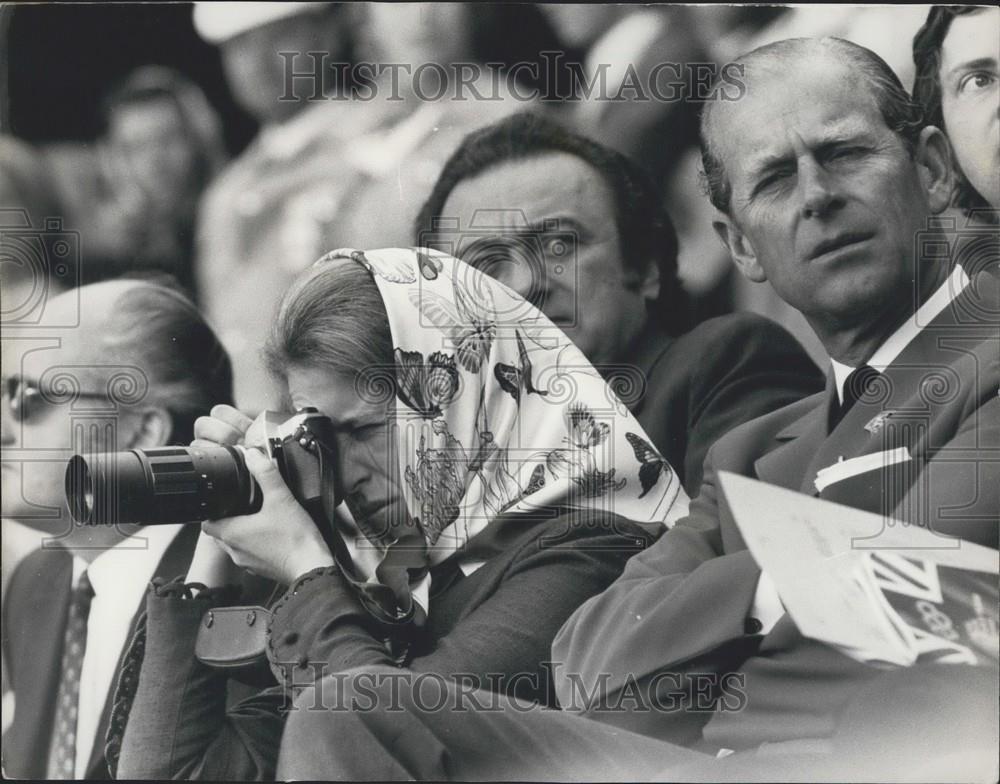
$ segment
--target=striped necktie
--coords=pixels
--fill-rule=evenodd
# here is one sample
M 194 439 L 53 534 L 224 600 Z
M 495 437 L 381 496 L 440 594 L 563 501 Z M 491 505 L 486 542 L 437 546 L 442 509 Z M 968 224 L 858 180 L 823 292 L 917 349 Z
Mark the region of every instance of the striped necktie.
M 61 677 L 56 705 L 54 727 L 48 762 L 47 779 L 75 779 L 76 745 L 76 735 L 81 671 L 86 646 L 89 611 L 94 592 L 85 571 L 78 580 L 71 597 L 65 634 L 61 666 Z

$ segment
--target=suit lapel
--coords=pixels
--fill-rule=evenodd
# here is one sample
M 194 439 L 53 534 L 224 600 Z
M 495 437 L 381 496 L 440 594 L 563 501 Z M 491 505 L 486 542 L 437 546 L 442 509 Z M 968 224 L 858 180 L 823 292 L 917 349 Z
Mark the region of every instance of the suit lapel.
M 106 739 L 115 692 L 117 691 L 117 680 L 135 632 L 139 620 L 145 610 L 145 595 L 132 619 L 125 647 L 120 654 L 116 669 L 115 679 L 106 698 L 87 769 L 87 778 L 98 778 L 105 779 L 110 777 L 104 755 Z M 154 578 L 172 579 L 187 572 L 195 547 L 200 527 L 195 525 L 183 527 L 168 547 L 154 573 Z
M 15 761 L 6 772 L 17 777 L 44 777 L 53 728 L 56 697 L 59 689 L 64 638 L 71 593 L 72 571 L 72 556 L 61 548 L 40 555 L 38 569 L 23 596 L 24 604 L 17 618 L 16 642 L 11 646 L 15 681 L 15 719 L 4 740 L 11 759 Z
M 986 272 L 976 276 L 958 298 L 917 334 L 883 373 L 874 389 L 871 402 L 859 401 L 821 443 L 815 444 L 815 452 L 803 462 L 807 465 L 798 489 L 807 494 L 818 495 L 814 482 L 818 471 L 839 461 L 904 446 L 910 448 L 921 432 L 925 432 L 936 409 L 931 403 L 935 396 L 934 390 L 925 390 L 925 385 L 953 385 L 953 366 L 968 348 L 969 324 L 956 324 L 959 317 L 973 313 L 972 297 L 981 296 L 984 288 L 995 284 L 995 279 Z M 847 497 L 838 491 L 837 483 L 824 490 L 822 497 L 878 513 L 888 513 L 894 498 L 883 497 L 889 485 L 894 488 L 894 494 L 904 490 L 900 483 L 909 484 L 915 476 L 912 465 L 897 464 L 872 473 L 867 481 L 851 482 Z M 964 339 L 967 345 L 950 345 L 949 337 Z M 890 469 L 896 477 L 892 481 L 883 473 Z
M 815 405 L 802 416 L 777 433 L 774 439 L 782 444 L 755 461 L 755 471 L 758 478 L 769 483 L 795 490 L 799 490 L 802 483 L 803 471 L 827 436 L 829 411 L 832 397 L 835 393 L 831 374 L 825 392 L 815 396 Z

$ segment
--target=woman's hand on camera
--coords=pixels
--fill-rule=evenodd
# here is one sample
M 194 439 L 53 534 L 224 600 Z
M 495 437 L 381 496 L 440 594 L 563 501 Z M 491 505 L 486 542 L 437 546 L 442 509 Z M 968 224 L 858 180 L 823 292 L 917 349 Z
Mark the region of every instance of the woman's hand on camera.
M 313 520 L 294 498 L 275 465 L 256 449 L 247 449 L 245 455 L 246 464 L 260 486 L 263 496 L 262 509 L 255 514 L 203 522 L 202 531 L 216 539 L 237 565 L 254 573 L 290 585 L 301 575 L 317 567 L 334 565 L 334 560 Z
M 199 536 L 195 551 L 186 578 L 186 583 L 200 583 L 209 588 L 215 588 L 239 582 L 240 571 L 220 543 L 203 531 Z
M 245 433 L 253 422 L 250 417 L 231 406 L 221 404 L 213 406 L 209 415 L 197 418 L 194 425 L 194 434 L 195 438 L 190 445 L 206 447 L 221 445 L 233 446 L 242 443 Z

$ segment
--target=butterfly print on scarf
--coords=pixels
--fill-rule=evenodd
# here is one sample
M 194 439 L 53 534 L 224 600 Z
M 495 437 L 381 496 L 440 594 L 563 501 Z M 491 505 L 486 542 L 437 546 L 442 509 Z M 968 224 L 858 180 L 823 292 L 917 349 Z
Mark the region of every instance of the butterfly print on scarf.
M 496 333 L 492 296 L 487 292 L 485 305 L 478 305 L 457 281 L 454 286 L 455 296 L 455 306 L 437 293 L 425 290 L 412 290 L 407 293 L 411 301 L 431 323 L 444 331 L 455 350 L 459 364 L 470 373 L 478 373 L 492 346 Z
M 413 270 L 411 262 L 410 251 L 401 249 L 390 248 L 376 251 L 365 251 L 355 250 L 350 252 L 351 259 L 359 263 L 372 274 L 381 277 L 389 282 L 409 284 L 415 282 L 417 278 Z
M 545 465 L 539 462 L 535 467 L 524 490 L 524 497 L 529 496 L 541 490 L 546 485 L 545 470 Z
M 520 403 L 520 397 L 522 385 L 528 394 L 537 394 L 541 396 L 548 396 L 548 391 L 539 390 L 534 385 L 532 377 L 532 365 L 519 331 L 515 333 L 518 347 L 520 367 L 516 367 L 498 362 L 494 367 L 494 374 L 501 388 L 513 397 L 516 403 Z
M 573 450 L 555 449 L 544 454 L 545 466 L 556 480 L 561 476 L 569 478 L 585 497 L 600 497 L 611 491 L 620 491 L 627 485 L 627 479 L 615 480 L 616 468 L 603 472 L 598 469 L 595 457 L 588 449 L 577 449 Z
M 636 458 L 640 464 L 639 475 L 642 492 L 639 496 L 640 500 L 657 484 L 660 478 L 664 473 L 669 478 L 672 474 L 672 469 L 668 463 L 649 442 L 632 432 L 626 432 L 626 438 L 632 447 Z
M 428 252 L 415 248 L 414 252 L 416 256 L 421 274 L 426 280 L 436 280 L 439 274 L 443 269 L 443 263 Z
M 442 352 L 434 352 L 425 361 L 420 352 L 403 350 L 397 347 L 394 352 L 397 384 L 396 385 L 397 395 L 402 402 L 425 418 L 435 418 L 441 415 L 444 408 L 452 402 L 459 390 L 459 377 L 454 358 Z
M 616 469 L 612 468 L 606 472 L 602 472 L 594 468 L 579 476 L 572 476 L 573 480 L 584 496 L 589 498 L 605 496 L 609 491 L 621 491 L 626 485 L 628 480 L 622 479 L 616 483 L 615 478 Z
M 566 422 L 569 436 L 566 440 L 573 445 L 581 449 L 589 449 L 602 443 L 607 439 L 610 429 L 609 425 L 604 422 L 597 422 L 589 408 L 585 404 L 577 402 L 571 405 L 566 413 Z
M 425 440 L 422 435 L 416 452 L 417 460 L 415 467 L 407 466 L 403 475 L 414 496 L 420 503 L 419 520 L 429 544 L 434 544 L 446 528 L 456 521 L 459 515 L 459 505 L 464 493 L 464 487 L 456 469 L 455 452 L 450 449 L 425 449 Z

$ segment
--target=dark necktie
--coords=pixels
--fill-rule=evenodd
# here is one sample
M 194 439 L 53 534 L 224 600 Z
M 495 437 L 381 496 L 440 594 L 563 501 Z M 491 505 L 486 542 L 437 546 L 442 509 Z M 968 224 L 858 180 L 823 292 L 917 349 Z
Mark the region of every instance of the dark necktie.
M 47 779 L 75 779 L 76 740 L 80 679 L 87 637 L 87 627 L 91 602 L 94 592 L 86 572 L 83 572 L 72 592 L 65 634 L 61 666 L 61 677 L 56 705 L 54 726 L 47 771 Z
M 862 365 L 851 372 L 848 376 L 843 387 L 842 400 L 833 423 L 833 428 L 842 420 L 859 399 L 863 399 L 866 395 L 870 397 L 875 390 L 875 385 L 881 373 L 868 365 Z

